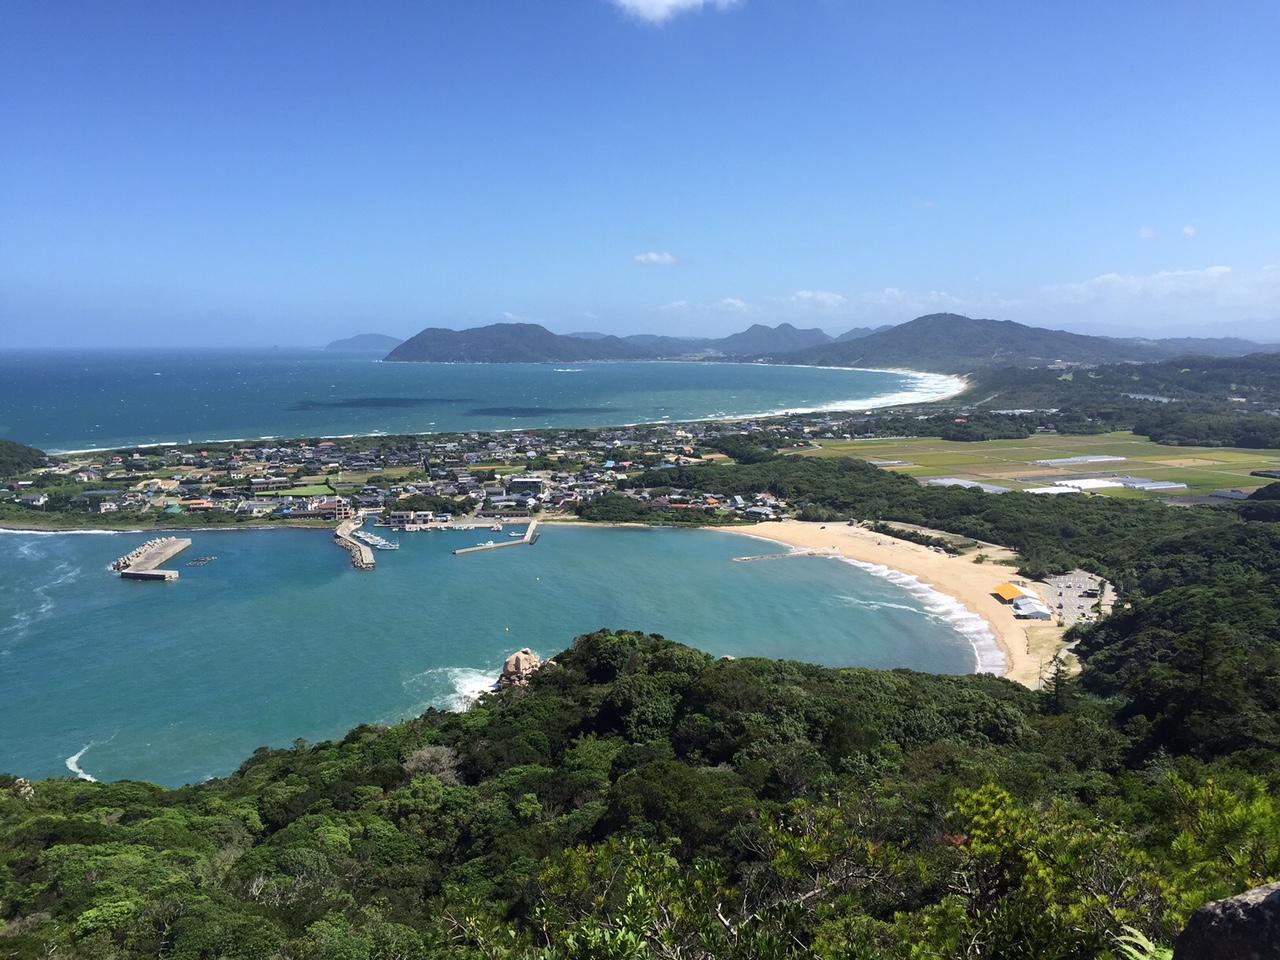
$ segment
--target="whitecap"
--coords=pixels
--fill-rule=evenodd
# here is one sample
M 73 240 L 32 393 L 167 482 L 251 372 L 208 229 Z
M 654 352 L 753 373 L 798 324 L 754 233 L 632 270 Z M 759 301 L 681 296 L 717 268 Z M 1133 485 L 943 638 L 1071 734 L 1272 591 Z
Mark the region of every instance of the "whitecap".
M 427 670 L 406 680 L 403 685 L 408 689 L 426 686 L 429 693 L 436 695 L 418 706 L 417 713 L 428 707 L 433 707 L 465 712 L 483 693 L 492 692 L 496 687 L 496 670 L 485 670 L 466 667 L 441 667 Z M 452 692 L 439 695 L 438 690 L 443 683 L 452 687 Z
M 98 782 L 97 778 L 83 770 L 78 763 L 84 755 L 95 744 L 91 742 L 84 746 L 77 752 L 64 760 L 67 769 L 79 779 L 89 782 Z

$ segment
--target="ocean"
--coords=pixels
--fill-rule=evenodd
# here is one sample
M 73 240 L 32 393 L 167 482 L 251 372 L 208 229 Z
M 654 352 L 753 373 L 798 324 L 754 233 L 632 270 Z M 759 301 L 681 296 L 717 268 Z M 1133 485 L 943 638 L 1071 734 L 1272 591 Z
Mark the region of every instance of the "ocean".
M 473 365 L 394 363 L 321 351 L 8 351 L 0 352 L 0 437 L 56 452 L 168 442 L 599 426 L 749 416 L 792 410 L 854 409 L 940 397 L 959 389 L 955 378 L 931 374 L 745 364 L 679 362 Z
M 537 545 L 457 557 L 450 551 L 491 537 L 486 531 L 398 534 L 401 550 L 378 553 L 375 572 L 357 572 L 326 531 L 297 529 L 194 532 L 192 548 L 166 565 L 182 573 L 177 583 L 125 582 L 107 571 L 109 563 L 146 539 L 147 534 L 0 534 L 0 771 L 30 777 L 130 778 L 176 785 L 228 774 L 256 748 L 338 737 L 359 723 L 390 723 L 434 707 L 459 707 L 494 681 L 506 654 L 527 645 L 546 657 L 567 647 L 574 636 L 603 627 L 652 631 L 719 655 L 782 657 L 835 666 L 900 667 L 954 674 L 974 671 L 989 639 L 982 624 L 936 592 L 835 559 L 807 556 L 739 563 L 733 558 L 784 552 L 774 544 L 733 534 L 693 530 L 544 527 Z M 205 566 L 187 567 L 185 561 L 202 556 L 216 557 Z

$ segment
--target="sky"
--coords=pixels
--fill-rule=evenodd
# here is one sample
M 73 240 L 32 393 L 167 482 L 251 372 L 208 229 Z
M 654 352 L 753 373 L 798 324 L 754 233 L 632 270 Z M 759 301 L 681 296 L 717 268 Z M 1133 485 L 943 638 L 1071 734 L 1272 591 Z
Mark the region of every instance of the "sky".
M 0 346 L 303 345 L 366 331 L 407 336 L 426 326 L 465 327 L 512 320 L 539 322 L 556 331 L 720 335 L 757 323 L 817 326 L 834 333 L 944 311 L 1106 334 L 1280 336 L 1280 3 L 1267 2 L 858 2 L 843 0 L 479 0 L 366 4 L 279 0 L 205 4 L 12 1 L 0 6 Z

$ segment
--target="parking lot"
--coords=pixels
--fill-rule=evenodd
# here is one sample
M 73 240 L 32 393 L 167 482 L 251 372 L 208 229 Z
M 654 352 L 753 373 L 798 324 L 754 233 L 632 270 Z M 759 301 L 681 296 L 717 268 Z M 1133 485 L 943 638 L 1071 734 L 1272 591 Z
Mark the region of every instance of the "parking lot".
M 1083 571 L 1078 570 L 1061 576 L 1048 577 L 1044 581 L 1047 586 L 1045 600 L 1064 626 L 1069 628 L 1080 622 L 1091 622 L 1098 619 L 1100 610 L 1105 611 L 1110 602 L 1110 586 L 1101 578 Z

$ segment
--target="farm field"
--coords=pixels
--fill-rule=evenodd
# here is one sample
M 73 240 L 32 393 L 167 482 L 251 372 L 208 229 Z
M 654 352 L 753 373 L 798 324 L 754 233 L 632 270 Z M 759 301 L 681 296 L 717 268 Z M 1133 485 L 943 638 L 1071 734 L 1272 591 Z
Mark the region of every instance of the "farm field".
M 1098 490 L 1100 494 L 1125 497 L 1205 495 L 1224 488 L 1250 491 L 1270 481 L 1249 475 L 1253 470 L 1280 469 L 1280 450 L 1171 446 L 1157 444 L 1126 431 L 1090 436 L 1037 435 L 1026 439 L 964 442 L 927 438 L 816 441 L 820 447 L 794 451 L 797 456 L 854 456 L 869 460 L 905 462 L 887 467 L 921 479 L 955 477 L 1019 489 L 1047 485 L 1067 478 L 1133 476 L 1188 484 L 1186 489 L 1151 494 L 1129 489 Z M 1103 455 L 1126 457 L 1124 461 L 1051 467 L 1037 464 L 1037 460 Z

